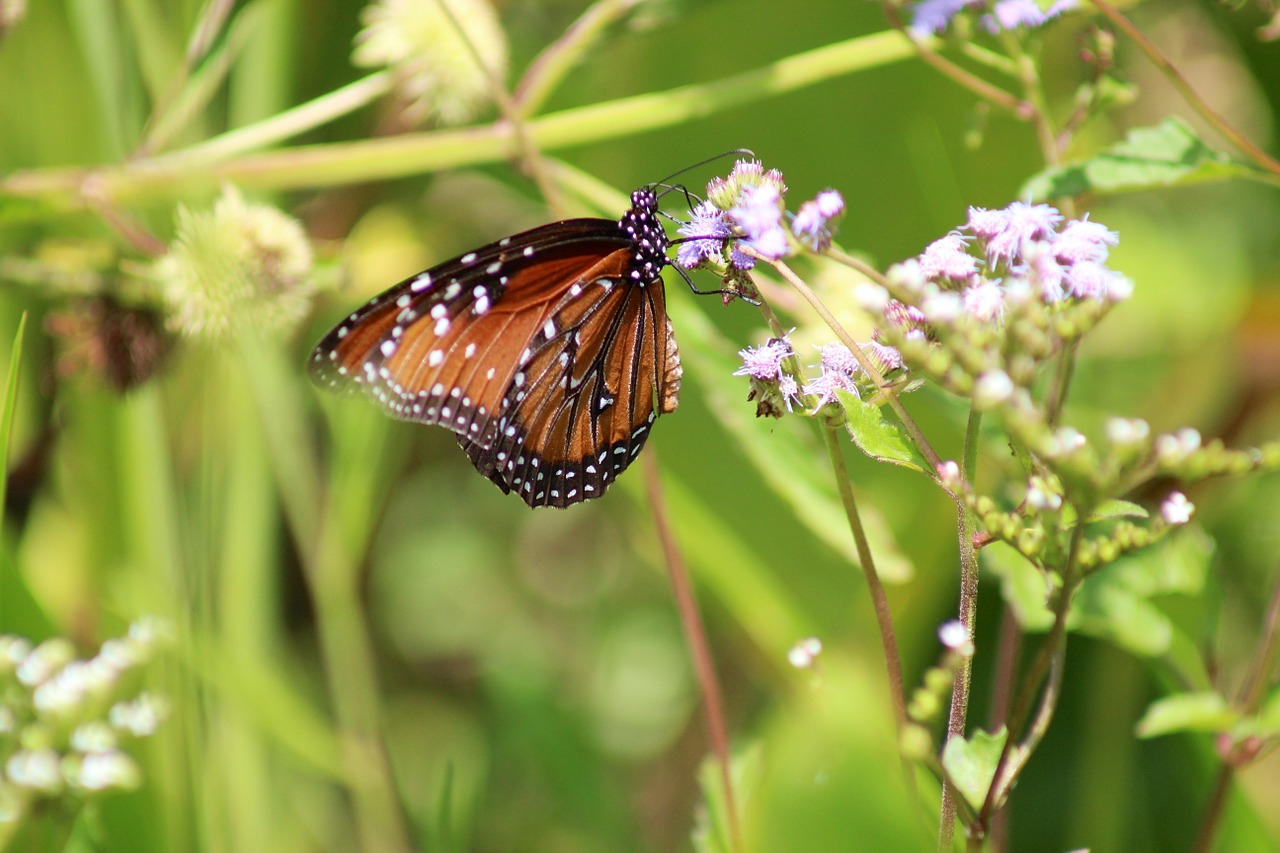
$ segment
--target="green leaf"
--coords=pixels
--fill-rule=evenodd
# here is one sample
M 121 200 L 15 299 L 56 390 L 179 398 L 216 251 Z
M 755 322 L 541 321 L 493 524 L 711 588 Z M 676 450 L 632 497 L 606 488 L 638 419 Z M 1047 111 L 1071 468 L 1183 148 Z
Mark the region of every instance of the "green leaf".
M 1150 515 L 1147 510 L 1141 506 L 1125 500 L 1114 499 L 1104 501 L 1096 507 L 1092 513 L 1087 517 L 1086 522 L 1092 522 L 1123 517 L 1146 518 Z
M 1053 623 L 1053 615 L 1046 603 L 1049 591 L 1046 579 L 1039 569 L 1006 543 L 996 542 L 981 549 L 980 558 L 983 568 L 1001 579 L 1001 597 L 1013 609 L 1015 617 L 1024 630 L 1035 632 L 1047 631 Z
M 1087 193 L 1121 192 L 1243 178 L 1273 183 L 1275 179 L 1257 168 L 1212 149 L 1197 137 L 1191 127 L 1179 118 L 1171 117 L 1153 127 L 1135 129 L 1122 141 L 1085 160 L 1048 168 L 1032 178 L 1020 189 L 1019 196 L 1042 200 Z
M 994 779 L 997 765 L 1008 736 L 1007 730 L 1002 726 L 999 731 L 993 734 L 980 730 L 968 739 L 954 738 L 947 743 L 942 753 L 942 763 L 952 783 L 975 811 L 981 809 Z
M 1206 691 L 1174 694 L 1152 703 L 1136 726 L 1136 734 L 1143 739 L 1179 732 L 1220 732 L 1231 728 L 1239 719 L 1239 713 L 1230 707 L 1219 693 Z
M 846 413 L 846 427 L 854 443 L 863 453 L 876 460 L 898 465 L 925 473 L 929 468 L 906 438 L 900 426 L 882 415 L 880 408 L 863 401 L 855 395 L 838 389 L 836 394 Z

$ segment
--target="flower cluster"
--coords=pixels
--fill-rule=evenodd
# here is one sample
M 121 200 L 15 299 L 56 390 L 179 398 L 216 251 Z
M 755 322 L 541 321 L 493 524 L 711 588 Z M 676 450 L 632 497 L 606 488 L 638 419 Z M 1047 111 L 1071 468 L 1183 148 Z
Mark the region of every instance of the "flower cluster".
M 1052 19 L 1079 6 L 1079 0 L 997 0 L 990 8 L 990 13 L 982 15 L 981 22 L 984 28 L 990 32 L 1020 28 L 1033 28 L 1041 26 Z M 937 34 L 948 28 L 956 16 L 967 9 L 986 8 L 988 4 L 983 0 L 921 0 L 913 5 L 911 30 L 919 35 Z
M 680 238 L 676 263 L 689 270 L 716 260 L 725 263 L 732 272 L 753 269 L 755 257 L 743 251 L 743 246 L 763 257 L 777 259 L 793 254 L 799 249 L 820 253 L 831 243 L 830 225 L 844 213 L 844 200 L 836 190 L 824 190 L 814 199 L 803 203 L 794 217 L 788 214 L 785 204 L 786 186 L 779 171 L 766 169 L 757 161 L 738 161 L 727 178 L 716 178 L 707 185 L 707 199 L 692 210 L 690 221 L 679 228 Z
M 1132 281 L 1107 266 L 1109 250 L 1118 243 L 1118 234 L 1087 218 L 1068 221 L 1052 206 L 1017 202 L 1002 209 L 971 208 L 966 224 L 930 244 L 920 255 L 892 268 L 887 275 L 888 290 L 873 284 L 862 285 L 856 295 L 865 309 L 884 318 L 876 330 L 876 341 L 899 349 L 906 363 L 956 393 L 971 397 L 984 409 L 1006 404 L 1035 380 L 1040 365 L 1095 325 L 1112 305 L 1132 295 Z
M 243 331 L 279 332 L 288 329 L 306 316 L 314 289 L 311 274 L 313 255 L 302 225 L 275 208 L 247 202 L 234 188 L 228 188 L 210 211 L 177 210 L 177 233 L 168 253 L 157 261 L 154 273 L 163 288 L 170 327 L 186 335 L 215 340 Z
M 93 659 L 77 660 L 71 642 L 63 638 L 54 638 L 34 646 L 25 638 L 0 634 L 0 819 L 18 821 L 38 800 L 66 794 L 81 797 L 108 790 L 136 788 L 141 780 L 137 763 L 122 747 L 130 740 L 153 735 L 166 713 L 166 703 L 152 694 L 135 690 L 141 668 L 150 661 L 167 632 L 154 619 L 135 622 L 124 637 L 107 640 Z
M 492 101 L 493 93 L 506 73 L 508 52 L 505 34 L 494 9 L 486 0 L 378 0 L 365 8 L 361 16 L 365 26 L 357 36 L 352 63 L 367 67 L 389 66 L 396 71 L 400 86 L 410 103 L 406 117 L 415 122 L 431 116 L 446 124 L 457 124 L 470 120 Z

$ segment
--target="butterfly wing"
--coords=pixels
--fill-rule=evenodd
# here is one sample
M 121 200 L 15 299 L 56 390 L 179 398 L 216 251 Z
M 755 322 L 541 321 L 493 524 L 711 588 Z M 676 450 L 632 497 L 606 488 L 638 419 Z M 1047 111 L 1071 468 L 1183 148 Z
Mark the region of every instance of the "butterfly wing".
M 665 250 L 665 237 L 648 232 L 642 256 L 635 230 L 602 218 L 557 222 L 509 237 L 437 266 L 388 289 L 338 324 L 317 346 L 308 365 L 313 378 L 322 386 L 359 389 L 395 417 L 444 427 L 454 432 L 477 468 L 506 491 L 516 490 L 531 506 L 565 506 L 599 495 L 638 453 L 657 414 L 672 411 L 677 405 L 680 370 L 654 250 Z
M 639 453 L 657 416 L 676 410 L 681 373 L 678 354 L 665 308 L 665 295 L 661 280 L 637 282 L 628 276 L 630 254 L 625 248 L 606 258 L 569 288 L 533 341 L 513 376 L 497 440 L 487 445 L 459 438 L 476 467 L 506 492 L 515 491 L 531 506 L 565 506 L 599 496 Z

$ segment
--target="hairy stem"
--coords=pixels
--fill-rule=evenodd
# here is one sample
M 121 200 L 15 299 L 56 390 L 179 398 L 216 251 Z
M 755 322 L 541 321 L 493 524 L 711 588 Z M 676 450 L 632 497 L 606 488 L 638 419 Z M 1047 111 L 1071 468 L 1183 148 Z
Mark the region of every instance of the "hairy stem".
M 978 556 L 974 541 L 975 522 L 972 512 L 961 502 L 957 502 L 958 547 L 960 568 L 959 618 L 971 640 L 975 637 L 979 577 Z M 972 679 L 972 656 L 965 656 L 954 673 L 946 739 L 964 738 Z M 966 430 L 961 468 L 965 483 L 972 485 L 976 475 L 977 453 L 982 414 L 974 407 L 970 412 Z M 938 851 L 951 850 L 956 814 L 958 792 L 948 783 L 943 788 L 939 828 Z

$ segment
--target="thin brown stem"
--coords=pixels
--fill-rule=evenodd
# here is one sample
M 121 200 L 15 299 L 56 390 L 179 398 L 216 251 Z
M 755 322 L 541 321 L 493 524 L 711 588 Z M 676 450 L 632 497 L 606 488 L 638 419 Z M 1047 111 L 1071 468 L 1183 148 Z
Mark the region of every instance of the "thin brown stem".
M 742 847 L 738 818 L 730 772 L 730 755 L 721 694 L 709 646 L 686 565 L 669 523 L 661 482 L 656 452 L 651 448 L 644 456 L 647 491 L 657 536 L 662 547 L 674 598 L 690 653 L 695 675 L 703 701 L 710 744 L 718 764 L 729 828 L 731 851 L 740 851 Z
M 911 42 L 921 59 L 944 75 L 984 100 L 1010 112 L 1021 118 L 1027 118 L 1027 105 L 1012 94 L 971 73 L 935 52 L 930 45 L 905 26 L 892 3 L 882 1 L 881 6 L 890 24 L 905 35 Z
M 1232 125 L 1197 94 L 1190 84 L 1158 47 L 1127 18 L 1109 3 L 1102 0 L 1090 0 L 1100 13 L 1134 42 L 1146 55 L 1151 62 L 1164 74 L 1192 108 L 1230 142 L 1260 166 L 1273 174 L 1280 175 L 1280 162 L 1271 157 Z
M 849 475 L 840 447 L 837 428 L 830 420 L 823 419 L 821 423 L 822 433 L 838 489 L 858 555 L 859 562 L 871 597 L 881 640 L 896 731 L 900 739 L 906 726 L 905 702 L 900 657 L 890 609 L 883 585 L 879 578 L 858 510 Z M 905 785 L 914 798 L 916 788 L 913 767 L 904 757 L 902 761 Z

